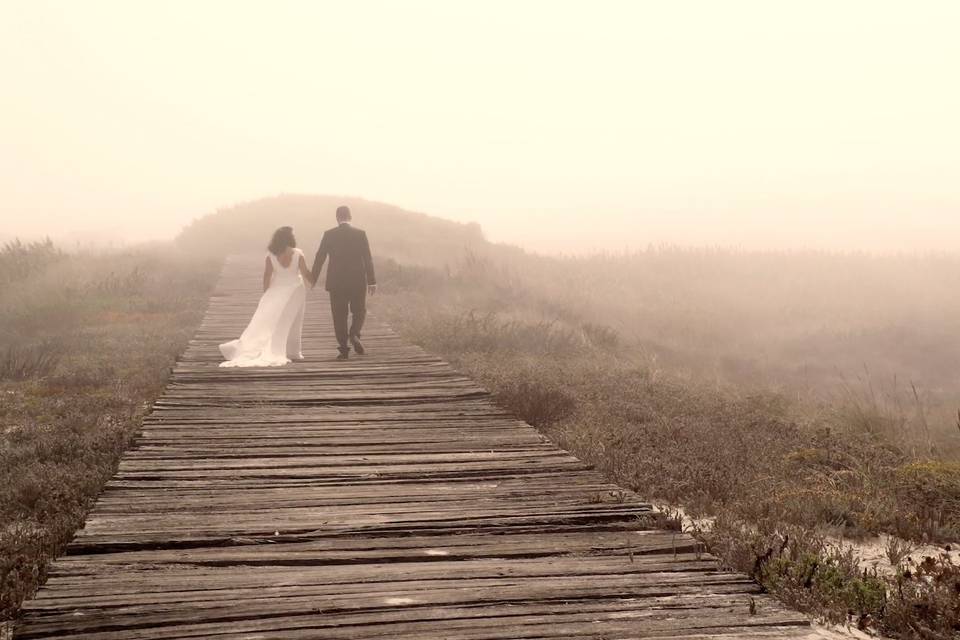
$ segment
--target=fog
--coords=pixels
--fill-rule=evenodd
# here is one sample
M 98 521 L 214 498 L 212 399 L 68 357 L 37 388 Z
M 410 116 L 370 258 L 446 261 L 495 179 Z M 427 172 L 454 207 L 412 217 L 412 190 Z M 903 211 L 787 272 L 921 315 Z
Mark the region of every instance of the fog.
M 117 242 L 171 237 L 189 220 L 238 201 L 281 193 L 320 193 L 359 196 L 483 226 L 489 238 L 547 252 L 581 252 L 668 243 L 751 247 L 893 250 L 952 250 L 960 229 L 960 87 L 955 78 L 960 56 L 960 4 L 953 2 L 758 2 L 721 2 L 163 2 L 3 2 L 0 20 L 0 238 L 20 235 Z

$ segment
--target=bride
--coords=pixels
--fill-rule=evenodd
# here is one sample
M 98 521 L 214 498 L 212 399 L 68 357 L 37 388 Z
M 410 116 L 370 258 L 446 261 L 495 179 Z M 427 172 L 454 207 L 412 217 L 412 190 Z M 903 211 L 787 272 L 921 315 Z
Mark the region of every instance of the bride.
M 301 338 L 306 296 L 304 281 L 313 283 L 303 252 L 297 248 L 292 227 L 284 226 L 275 231 L 268 247 L 263 278 L 264 291 L 254 315 L 239 339 L 220 344 L 219 348 L 226 361 L 219 363 L 221 367 L 281 366 L 293 360 L 302 360 Z

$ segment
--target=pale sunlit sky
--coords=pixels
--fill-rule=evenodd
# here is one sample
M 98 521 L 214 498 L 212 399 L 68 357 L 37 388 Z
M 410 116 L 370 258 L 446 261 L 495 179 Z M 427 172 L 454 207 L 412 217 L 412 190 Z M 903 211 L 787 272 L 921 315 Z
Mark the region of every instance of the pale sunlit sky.
M 544 251 L 619 249 L 662 242 L 768 247 L 899 249 L 956 249 L 960 236 L 960 1 L 887 0 L 613 1 L 354 2 L 70 1 L 0 1 L 0 237 L 85 234 L 121 239 L 170 238 L 187 221 L 224 205 L 277 193 L 346 193 L 484 226 L 488 237 Z

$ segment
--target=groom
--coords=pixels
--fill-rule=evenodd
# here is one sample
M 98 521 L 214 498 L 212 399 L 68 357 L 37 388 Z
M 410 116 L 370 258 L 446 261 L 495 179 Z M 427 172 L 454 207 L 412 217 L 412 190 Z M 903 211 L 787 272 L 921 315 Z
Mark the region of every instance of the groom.
M 346 206 L 339 206 L 336 211 L 337 227 L 324 232 L 312 269 L 312 286 L 316 284 L 328 255 L 330 260 L 327 272 L 325 287 L 329 294 L 334 325 L 339 351 L 338 360 L 348 360 L 350 343 L 360 356 L 366 352 L 359 338 L 366 314 L 365 304 L 367 293 L 374 294 L 376 290 L 375 273 L 369 243 L 365 232 L 352 226 L 350 209 Z M 352 322 L 348 328 L 348 313 L 352 313 Z

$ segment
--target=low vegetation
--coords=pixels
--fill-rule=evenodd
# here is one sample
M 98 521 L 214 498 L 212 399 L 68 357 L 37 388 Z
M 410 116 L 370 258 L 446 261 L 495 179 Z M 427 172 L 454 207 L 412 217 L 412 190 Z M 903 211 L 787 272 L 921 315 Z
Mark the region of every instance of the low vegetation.
M 898 556 L 892 575 L 863 567 L 854 546 L 840 544 L 823 534 L 822 529 L 787 525 L 775 517 L 748 524 L 734 516 L 721 512 L 711 526 L 696 533 L 728 566 L 750 574 L 787 604 L 799 610 L 814 614 L 829 622 L 855 625 L 858 629 L 880 633 L 886 637 L 910 639 L 951 640 L 960 632 L 960 566 L 945 552 L 914 558 L 909 555 Z
M 43 580 L 46 564 L 70 540 L 105 481 L 114 473 L 121 452 L 130 444 L 152 399 L 161 392 L 170 367 L 194 331 L 204 309 L 218 264 L 193 260 L 168 248 L 142 248 L 123 252 L 63 254 L 48 242 L 29 245 L 15 242 L 0 249 L 0 620 L 13 614 L 20 603 Z

